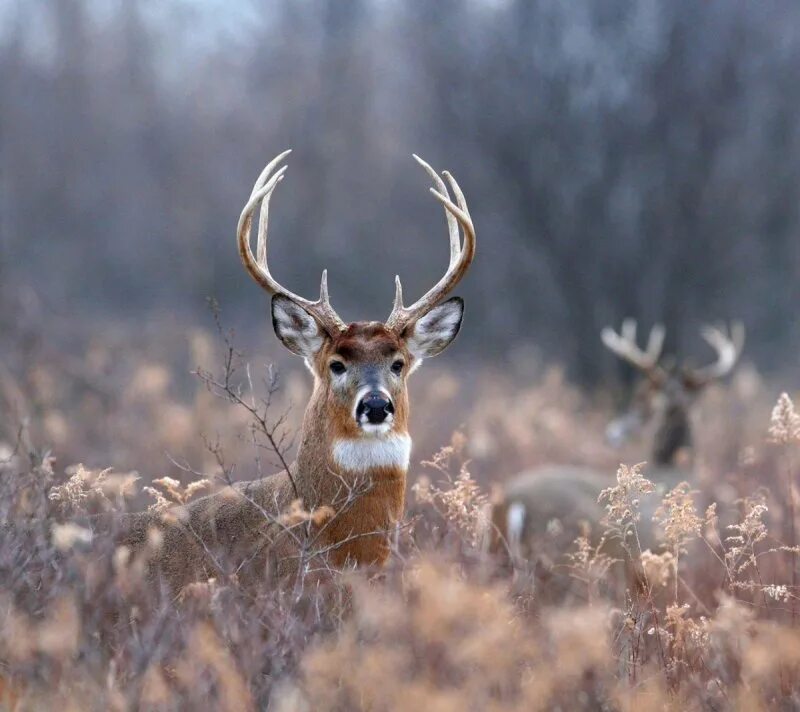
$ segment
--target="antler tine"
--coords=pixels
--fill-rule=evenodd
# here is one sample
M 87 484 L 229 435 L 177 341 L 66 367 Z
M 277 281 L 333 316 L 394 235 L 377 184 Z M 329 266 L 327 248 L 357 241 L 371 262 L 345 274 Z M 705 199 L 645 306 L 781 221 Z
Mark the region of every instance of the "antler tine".
M 717 360 L 703 368 L 688 370 L 687 374 L 696 385 L 703 385 L 713 380 L 725 377 L 733 368 L 738 360 L 744 345 L 745 337 L 744 325 L 740 322 L 733 322 L 728 334 L 724 328 L 707 325 L 701 328 L 701 336 L 717 353 Z
M 269 182 L 258 191 L 254 191 L 254 195 L 262 195 L 257 234 L 257 243 L 256 256 L 258 264 L 264 269 L 268 269 L 267 264 L 267 234 L 269 210 L 269 202 L 273 191 L 277 184 L 283 180 L 283 176 L 289 166 L 283 166 L 269 181 Z
M 611 327 L 605 327 L 601 332 L 601 338 L 605 346 L 620 358 L 627 361 L 649 375 L 655 375 L 661 373 L 658 364 L 663 346 L 665 331 L 662 325 L 656 324 L 651 330 L 648 340 L 647 350 L 643 351 L 637 346 L 636 339 L 637 323 L 632 319 L 624 319 L 619 335 Z
M 403 307 L 402 286 L 398 275 L 395 280 L 396 290 L 392 312 L 386 322 L 387 327 L 399 333 L 439 303 L 458 283 L 463 277 L 474 258 L 476 237 L 473 223 L 469 214 L 465 198 L 458 185 L 449 173 L 444 174 L 453 189 L 458 205 L 452 202 L 445 183 L 426 162 L 414 154 L 415 159 L 426 171 L 436 185 L 429 190 L 445 209 L 448 225 L 450 249 L 450 259 L 448 268 L 443 276 L 425 295 L 408 307 Z M 459 225 L 464 235 L 463 246 L 459 232 Z
M 637 333 L 638 325 L 635 319 L 627 318 L 623 320 L 620 332 L 622 339 L 635 345 L 637 341 Z
M 450 250 L 450 259 L 449 266 L 452 266 L 458 258 L 459 253 L 461 249 L 461 242 L 457 219 L 445 209 L 445 215 L 447 220 Z M 449 194 L 445 183 L 431 166 L 417 155 L 412 153 L 413 158 L 418 162 L 428 174 L 439 192 L 444 195 L 449 199 Z M 445 177 L 450 174 L 444 172 Z
M 447 180 L 454 195 L 455 195 L 458 206 L 471 222 L 471 216 L 468 209 L 465 197 L 459 185 L 456 180 L 449 171 L 443 171 L 443 174 Z M 453 241 L 451 237 L 451 260 L 450 265 L 452 266 L 454 259 Z M 446 212 L 449 221 L 453 216 L 449 212 Z M 460 239 L 457 243 L 460 251 Z M 458 232 L 456 231 L 456 235 L 458 238 Z
M 647 351 L 648 356 L 652 361 L 653 363 L 657 363 L 661 357 L 666 331 L 664 325 L 657 322 L 651 329 L 648 340 Z
M 464 195 L 459 185 L 453 175 L 448 171 L 443 171 L 443 174 L 447 180 L 456 197 L 458 205 L 465 213 L 469 215 L 469 212 Z
M 269 201 L 273 190 L 283 179 L 287 166 L 283 166 L 273 174 L 273 170 L 291 151 L 285 151 L 270 162 L 261 173 L 255 183 L 249 199 L 240 216 L 237 228 L 237 240 L 241 259 L 248 272 L 261 287 L 271 294 L 280 294 L 288 298 L 311 313 L 331 335 L 347 328 L 330 304 L 327 283 L 327 270 L 323 271 L 319 299 L 315 301 L 311 301 L 297 295 L 285 288 L 273 278 L 269 270 L 267 255 L 267 244 Z M 253 255 L 250 243 L 251 227 L 254 209 L 261 205 L 257 239 L 257 257 Z
M 251 192 L 251 198 L 263 187 L 277 164 L 282 162 L 292 151 L 292 149 L 288 149 L 271 160 L 265 167 L 257 179 Z

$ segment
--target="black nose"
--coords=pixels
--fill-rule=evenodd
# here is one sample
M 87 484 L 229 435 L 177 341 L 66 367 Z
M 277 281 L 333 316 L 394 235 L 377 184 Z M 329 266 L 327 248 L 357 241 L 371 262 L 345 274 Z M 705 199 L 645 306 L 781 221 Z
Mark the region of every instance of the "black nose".
M 374 424 L 379 424 L 384 422 L 388 416 L 394 412 L 394 408 L 391 402 L 384 397 L 380 392 L 370 392 L 359 402 L 356 411 L 357 420 L 361 421 L 361 416 L 365 415 L 369 423 Z

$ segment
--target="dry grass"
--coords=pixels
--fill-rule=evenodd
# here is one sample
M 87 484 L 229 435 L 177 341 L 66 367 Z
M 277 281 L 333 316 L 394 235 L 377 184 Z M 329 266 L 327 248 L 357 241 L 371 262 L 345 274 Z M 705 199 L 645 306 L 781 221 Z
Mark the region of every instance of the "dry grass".
M 182 360 L 209 370 L 217 353 L 214 338 L 197 331 L 172 360 L 154 361 L 147 343 L 91 343 L 74 361 L 40 354 L 0 372 L 0 401 L 4 409 L 0 452 L 0 709 L 257 709 L 284 710 L 792 709 L 800 705 L 800 630 L 797 626 L 795 509 L 800 421 L 789 396 L 778 398 L 746 367 L 726 386 L 708 391 L 696 416 L 700 485 L 681 485 L 667 494 L 656 514 L 665 535 L 660 551 L 641 551 L 636 542 L 644 497 L 654 497 L 646 466 L 617 467 L 644 459 L 640 443 L 618 454 L 602 442 L 609 401 L 589 399 L 568 384 L 557 369 L 534 373 L 522 388 L 514 378 L 486 372 L 472 375 L 468 385 L 456 374 L 424 368 L 411 392 L 417 422 L 406 527 L 398 538 L 389 567 L 379 574 L 348 572 L 321 586 L 306 582 L 289 590 L 245 589 L 234 580 L 198 582 L 172 602 L 146 585 L 144 561 L 104 540 L 93 540 L 82 516 L 184 502 L 214 486 L 221 475 L 248 478 L 273 469 L 268 450 L 253 434 L 248 413 L 209 394 L 202 382 L 184 382 Z M 627 589 L 613 584 L 614 562 L 586 536 L 563 554 L 563 575 L 575 580 L 583 595 L 556 604 L 483 548 L 490 488 L 525 465 L 570 461 L 607 469 L 607 536 L 624 540 L 624 554 L 642 568 L 646 585 Z M 272 400 L 275 414 L 305 401 L 308 386 L 302 374 L 292 374 Z M 284 421 L 290 433 L 300 413 L 297 407 Z M 512 392 L 516 403 L 512 414 L 506 406 Z M 441 429 L 459 425 L 457 436 Z

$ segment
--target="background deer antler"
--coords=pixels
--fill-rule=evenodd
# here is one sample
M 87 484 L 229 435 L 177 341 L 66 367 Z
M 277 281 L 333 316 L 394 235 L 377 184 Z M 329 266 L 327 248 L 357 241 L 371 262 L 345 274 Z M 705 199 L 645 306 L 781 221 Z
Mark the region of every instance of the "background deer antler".
M 663 375 L 663 371 L 658 365 L 663 347 L 665 332 L 663 325 L 657 324 L 651 328 L 646 350 L 642 351 L 638 346 L 636 342 L 637 322 L 633 319 L 625 319 L 619 334 L 609 327 L 604 328 L 601 333 L 601 337 L 605 346 L 615 354 L 633 365 L 651 377 L 659 377 Z
M 292 150 L 287 150 L 280 154 L 267 164 L 256 181 L 249 199 L 240 216 L 237 229 L 237 237 L 240 256 L 246 269 L 258 284 L 272 295 L 280 294 L 288 298 L 312 314 L 328 333 L 332 335 L 347 328 L 345 324 L 330 304 L 327 282 L 327 269 L 322 272 L 319 300 L 311 301 L 297 295 L 285 288 L 273 278 L 268 267 L 267 242 L 269 199 L 277 184 L 282 181 L 287 166 L 283 166 L 273 176 L 272 171 Z M 259 204 L 261 205 L 257 236 L 257 253 L 253 255 L 250 244 L 252 214 Z
M 684 368 L 684 375 L 696 387 L 706 385 L 711 381 L 725 376 L 732 370 L 740 355 L 745 341 L 745 328 L 741 322 L 734 322 L 727 333 L 724 326 L 719 327 L 707 325 L 702 328 L 701 335 L 705 340 L 717 353 L 717 360 L 711 364 L 697 369 Z
M 458 284 L 470 266 L 475 254 L 475 231 L 463 193 L 452 175 L 448 171 L 443 172 L 456 198 L 458 205 L 453 203 L 445 183 L 429 164 L 414 153 L 414 158 L 426 171 L 436 186 L 429 189 L 435 198 L 443 204 L 447 220 L 450 245 L 450 259 L 448 268 L 444 275 L 425 295 L 408 307 L 403 306 L 402 286 L 398 275 L 395 279 L 396 291 L 393 309 L 386 322 L 386 327 L 399 333 L 434 307 Z M 464 232 L 464 241 L 462 245 L 459 233 L 459 224 Z

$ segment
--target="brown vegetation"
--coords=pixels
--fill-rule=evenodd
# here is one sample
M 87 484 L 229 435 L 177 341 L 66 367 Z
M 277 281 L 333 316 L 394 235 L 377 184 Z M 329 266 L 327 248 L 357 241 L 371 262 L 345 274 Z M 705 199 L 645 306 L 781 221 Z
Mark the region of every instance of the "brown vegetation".
M 556 591 L 569 580 L 571 595 L 560 600 L 484 550 L 482 533 L 491 486 L 512 475 L 521 463 L 580 462 L 609 473 L 603 505 L 610 525 L 633 529 L 648 492 L 649 465 L 616 468 L 615 461 L 640 462 L 643 442 L 615 452 L 602 442 L 603 427 L 613 412 L 602 398 L 590 399 L 571 388 L 555 370 L 542 372 L 514 392 L 520 406 L 512 414 L 504 407 L 514 381 L 484 370 L 469 385 L 456 373 L 423 367 L 413 399 L 418 427 L 405 523 L 392 542 L 392 554 L 383 574 L 347 571 L 321 584 L 310 575 L 289 589 L 244 585 L 231 572 L 185 587 L 177 599 L 163 598 L 146 576 L 147 561 L 164 543 L 154 536 L 137 556 L 91 533 L 86 515 L 183 504 L 233 480 L 269 472 L 268 460 L 276 458 L 265 433 L 242 406 L 209 396 L 203 379 L 188 398 L 176 387 L 181 369 L 154 362 L 133 344 L 120 352 L 111 344 L 91 344 L 81 381 L 69 375 L 63 361 L 40 358 L 4 374 L 0 516 L 3 525 L 0 546 L 0 709 L 36 709 L 58 705 L 79 709 L 171 709 L 386 710 L 597 709 L 760 709 L 795 705 L 800 689 L 793 525 L 799 418 L 789 397 L 773 394 L 745 364 L 727 386 L 710 385 L 695 413 L 697 484 L 671 490 L 658 514 L 667 546 L 659 553 L 642 553 L 631 545 L 648 578 L 644 590 L 619 590 L 609 561 L 585 538 L 564 549 L 547 584 Z M 272 435 L 281 452 L 288 452 L 296 415 L 283 416 L 288 399 L 302 402 L 305 383 L 292 377 L 272 395 L 270 411 L 282 427 Z M 207 333 L 192 336 L 195 363 L 212 370 L 216 348 Z M 96 461 L 118 434 L 124 442 L 109 470 Z M 91 384 L 102 384 L 119 403 L 104 403 Z M 286 512 L 287 522 L 313 516 L 301 509 Z M 445 429 L 460 423 L 462 429 L 451 439 Z M 435 441 L 450 444 L 435 455 Z

